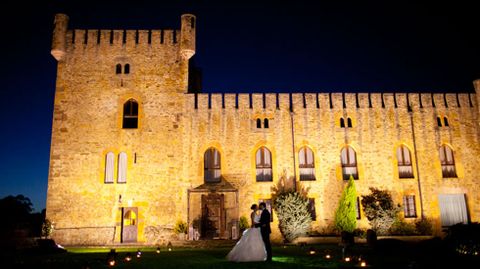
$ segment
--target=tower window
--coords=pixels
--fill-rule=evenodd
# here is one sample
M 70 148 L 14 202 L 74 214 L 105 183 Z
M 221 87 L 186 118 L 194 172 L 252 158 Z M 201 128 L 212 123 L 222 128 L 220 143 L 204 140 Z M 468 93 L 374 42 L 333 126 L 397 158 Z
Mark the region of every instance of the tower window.
M 105 167 L 105 177 L 104 182 L 107 183 L 114 183 L 114 160 L 115 156 L 113 152 L 109 152 L 106 154 Z
M 352 128 L 352 121 L 350 117 L 348 117 L 347 120 L 347 124 L 348 128 Z
M 129 74 L 130 72 L 130 65 L 129 64 L 125 64 L 124 69 L 124 74 Z
M 437 125 L 438 127 L 442 127 L 442 122 L 440 117 L 437 117 Z
M 126 183 L 127 178 L 127 155 L 125 152 L 121 152 L 119 155 L 118 162 L 118 176 L 117 183 Z
M 259 117 L 256 121 L 256 128 L 261 128 L 261 125 L 262 123 L 260 118 Z
M 444 125 L 445 127 L 449 127 L 449 125 L 448 118 L 446 117 L 444 117 Z
M 122 68 L 121 64 L 117 64 L 116 67 L 116 74 L 121 74 L 122 70 Z
M 134 129 L 138 128 L 138 104 L 134 99 L 130 99 L 124 104 L 123 109 L 123 128 L 126 129 Z
M 343 117 L 341 118 L 340 119 L 340 126 L 341 128 L 345 128 L 345 121 Z
M 265 118 L 264 121 L 264 128 L 269 128 L 269 119 Z

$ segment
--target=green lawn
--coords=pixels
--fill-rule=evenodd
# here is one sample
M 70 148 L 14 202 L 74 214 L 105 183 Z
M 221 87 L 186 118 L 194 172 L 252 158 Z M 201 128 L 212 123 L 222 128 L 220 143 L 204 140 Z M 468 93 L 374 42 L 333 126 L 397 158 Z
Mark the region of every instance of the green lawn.
M 269 263 L 262 262 L 240 263 L 235 263 L 229 262 L 224 258 L 230 249 L 225 248 L 203 249 L 193 249 L 179 248 L 169 252 L 164 249 L 157 255 L 154 248 L 147 248 L 142 250 L 141 258 L 136 258 L 135 254 L 137 249 L 117 249 L 117 256 L 115 268 L 171 268 L 175 269 L 190 268 L 200 269 L 207 268 L 243 268 L 247 269 L 262 268 L 337 268 L 345 263 L 340 262 L 341 254 L 341 250 L 335 245 L 315 246 L 316 255 L 308 255 L 309 248 L 303 248 L 291 246 L 286 248 L 276 246 L 273 250 L 274 255 L 273 262 Z M 88 268 L 108 268 L 107 263 L 107 254 L 110 250 L 106 248 L 70 248 L 68 253 L 44 255 L 25 255 L 17 254 L 13 259 L 13 267 L 18 268 Z M 124 259 L 128 251 L 132 256 L 132 260 L 128 263 Z M 327 260 L 323 255 L 327 252 L 331 253 L 333 259 Z
M 117 256 L 115 268 L 147 268 L 200 269 L 213 268 L 217 269 L 226 268 L 230 269 L 241 268 L 247 269 L 294 268 L 360 268 L 359 258 L 367 262 L 369 268 L 470 268 L 471 260 L 466 260 L 450 254 L 439 248 L 437 243 L 434 242 L 428 245 L 417 243 L 398 246 L 385 244 L 373 249 L 361 244 L 355 245 L 346 256 L 352 257 L 350 262 L 342 261 L 342 249 L 338 245 L 332 244 L 317 245 L 313 247 L 315 251 L 314 255 L 309 254 L 310 246 L 302 247 L 298 246 L 274 247 L 273 252 L 273 262 L 234 263 L 226 261 L 225 257 L 231 248 L 175 248 L 170 252 L 163 248 L 160 253 L 156 253 L 154 248 L 143 248 L 141 258 L 135 258 L 137 248 L 117 248 Z M 21 253 L 12 254 L 0 253 L 3 262 L 0 263 L 0 268 L 65 268 L 70 269 L 91 268 L 108 268 L 107 259 L 109 248 L 69 248 L 68 253 L 54 254 Z M 127 253 L 131 254 L 132 260 L 127 263 L 124 259 Z M 326 254 L 330 254 L 332 259 L 326 259 Z M 478 265 L 479 260 L 472 261 Z

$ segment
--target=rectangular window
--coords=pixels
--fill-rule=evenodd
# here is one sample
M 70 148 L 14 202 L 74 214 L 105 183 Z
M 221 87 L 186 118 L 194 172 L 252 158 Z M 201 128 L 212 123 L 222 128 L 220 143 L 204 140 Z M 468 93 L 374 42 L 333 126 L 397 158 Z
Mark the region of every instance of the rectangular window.
M 270 199 L 259 199 L 258 202 L 259 204 L 263 202 L 266 204 L 266 209 L 269 211 L 270 215 L 270 222 L 273 222 L 273 213 L 272 200 Z
M 469 221 L 468 213 L 466 203 L 466 199 L 465 194 L 439 194 L 440 217 L 441 221 L 442 227 L 446 227 L 454 225 L 458 223 L 462 223 L 467 224 Z
M 415 218 L 417 217 L 416 212 L 415 199 L 415 195 L 407 195 L 403 197 L 404 215 L 405 218 Z
M 309 203 L 308 207 L 312 220 L 312 221 L 316 221 L 316 216 L 315 203 L 315 199 L 313 198 L 309 198 Z
M 360 207 L 361 209 L 360 204 L 360 199 L 358 196 L 356 199 L 356 216 L 357 220 L 361 219 L 361 214 L 360 210 L 361 212 Z

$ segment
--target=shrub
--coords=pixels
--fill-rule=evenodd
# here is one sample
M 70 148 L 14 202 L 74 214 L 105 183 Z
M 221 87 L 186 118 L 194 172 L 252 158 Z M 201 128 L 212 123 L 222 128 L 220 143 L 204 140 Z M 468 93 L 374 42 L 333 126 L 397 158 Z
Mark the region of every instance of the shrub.
M 239 222 L 239 228 L 241 232 L 242 232 L 250 227 L 248 219 L 244 216 L 241 216 Z
M 187 223 L 181 220 L 178 220 L 175 225 L 174 228 L 174 233 L 177 234 L 186 234 L 188 230 Z
M 424 218 L 420 218 L 422 219 L 418 219 L 415 223 L 415 226 L 416 230 L 419 235 L 432 235 L 433 233 L 433 225 L 430 219 Z
M 395 221 L 397 215 L 401 208 L 398 204 L 397 207 L 393 202 L 393 200 L 389 192 L 385 190 L 381 190 L 374 188 L 370 188 L 370 194 L 362 197 L 362 205 L 366 216 L 369 221 L 372 228 L 378 235 L 387 234 L 390 228 Z
M 393 235 L 412 235 L 416 234 L 415 224 L 409 223 L 402 219 L 397 218 L 390 228 L 390 233 Z
M 311 219 L 309 208 L 309 202 L 306 193 L 308 191 L 300 186 L 294 189 L 293 180 L 289 180 L 290 184 L 287 181 L 286 172 L 284 171 L 280 177 L 277 185 L 272 187 L 272 199 L 274 202 L 273 206 L 276 211 L 279 222 L 280 231 L 285 239 L 290 242 L 299 237 L 304 236 L 310 231 Z
M 356 213 L 356 199 L 357 195 L 355 186 L 353 176 L 350 176 L 348 183 L 344 190 L 337 209 L 335 213 L 335 219 L 334 221 L 336 230 L 343 231 L 351 233 L 355 230 L 357 224 Z
M 41 231 L 41 236 L 44 238 L 49 238 L 51 234 L 53 231 L 53 225 L 51 221 L 47 219 L 46 218 L 42 224 Z
M 277 214 L 279 221 L 279 227 L 281 232 L 285 239 L 291 242 L 298 237 L 305 236 L 310 229 L 311 219 L 310 213 L 308 209 L 309 202 L 307 198 L 303 197 L 300 193 L 296 192 L 291 192 L 289 193 L 285 193 L 277 197 L 274 204 Z

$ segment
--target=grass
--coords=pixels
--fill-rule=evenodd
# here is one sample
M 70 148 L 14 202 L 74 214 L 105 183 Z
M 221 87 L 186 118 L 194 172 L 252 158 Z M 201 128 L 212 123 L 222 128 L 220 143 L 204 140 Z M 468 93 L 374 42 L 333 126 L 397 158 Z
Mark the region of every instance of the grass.
M 273 262 L 269 263 L 262 262 L 240 263 L 228 262 L 225 257 L 231 248 L 175 248 L 170 252 L 163 248 L 160 253 L 156 253 L 154 248 L 142 248 L 142 254 L 140 258 L 135 258 L 137 248 L 116 248 L 117 255 L 115 268 L 165 268 L 182 269 L 186 268 L 203 269 L 211 268 L 220 269 L 224 268 L 235 269 L 308 268 L 359 268 L 359 258 L 366 260 L 370 268 L 474 268 L 469 265 L 472 260 L 466 260 L 450 254 L 443 249 L 434 240 L 427 244 L 423 243 L 410 244 L 386 241 L 375 249 L 370 248 L 362 244 L 357 244 L 347 253 L 353 261 L 348 262 L 342 261 L 342 250 L 337 244 L 326 244 L 313 246 L 315 251 L 314 255 L 309 254 L 311 246 L 301 247 L 297 246 L 279 247 L 273 247 Z M 68 248 L 68 253 L 50 254 L 43 254 L 28 252 L 10 254 L 0 253 L 3 262 L 0 262 L 0 268 L 65 268 L 69 269 L 82 268 L 108 268 L 107 259 L 109 248 Z M 124 259 L 128 251 L 133 259 L 128 263 Z M 325 254 L 330 254 L 332 259 L 326 259 Z M 479 259 L 473 260 L 478 266 Z
M 142 256 L 138 259 L 135 255 L 138 248 L 124 248 L 116 250 L 117 255 L 115 268 L 171 268 L 176 269 L 191 268 L 200 269 L 213 268 L 217 269 L 226 268 L 262 269 L 277 268 L 337 268 L 342 264 L 338 259 L 326 260 L 323 253 L 327 251 L 338 258 L 340 257 L 341 253 L 337 246 L 316 246 L 317 255 L 308 255 L 308 248 L 292 247 L 283 248 L 277 247 L 273 249 L 274 257 L 271 263 L 260 262 L 238 263 L 228 262 L 225 257 L 231 248 L 197 249 L 193 249 L 183 248 L 175 249 L 170 252 L 163 250 L 157 255 L 154 248 L 148 248 L 142 249 Z M 111 250 L 107 248 L 70 248 L 67 253 L 43 255 L 28 255 L 16 254 L 13 258 L 12 267 L 18 268 L 110 268 L 107 264 L 107 253 Z M 132 260 L 128 263 L 124 259 L 128 251 L 132 256 Z

